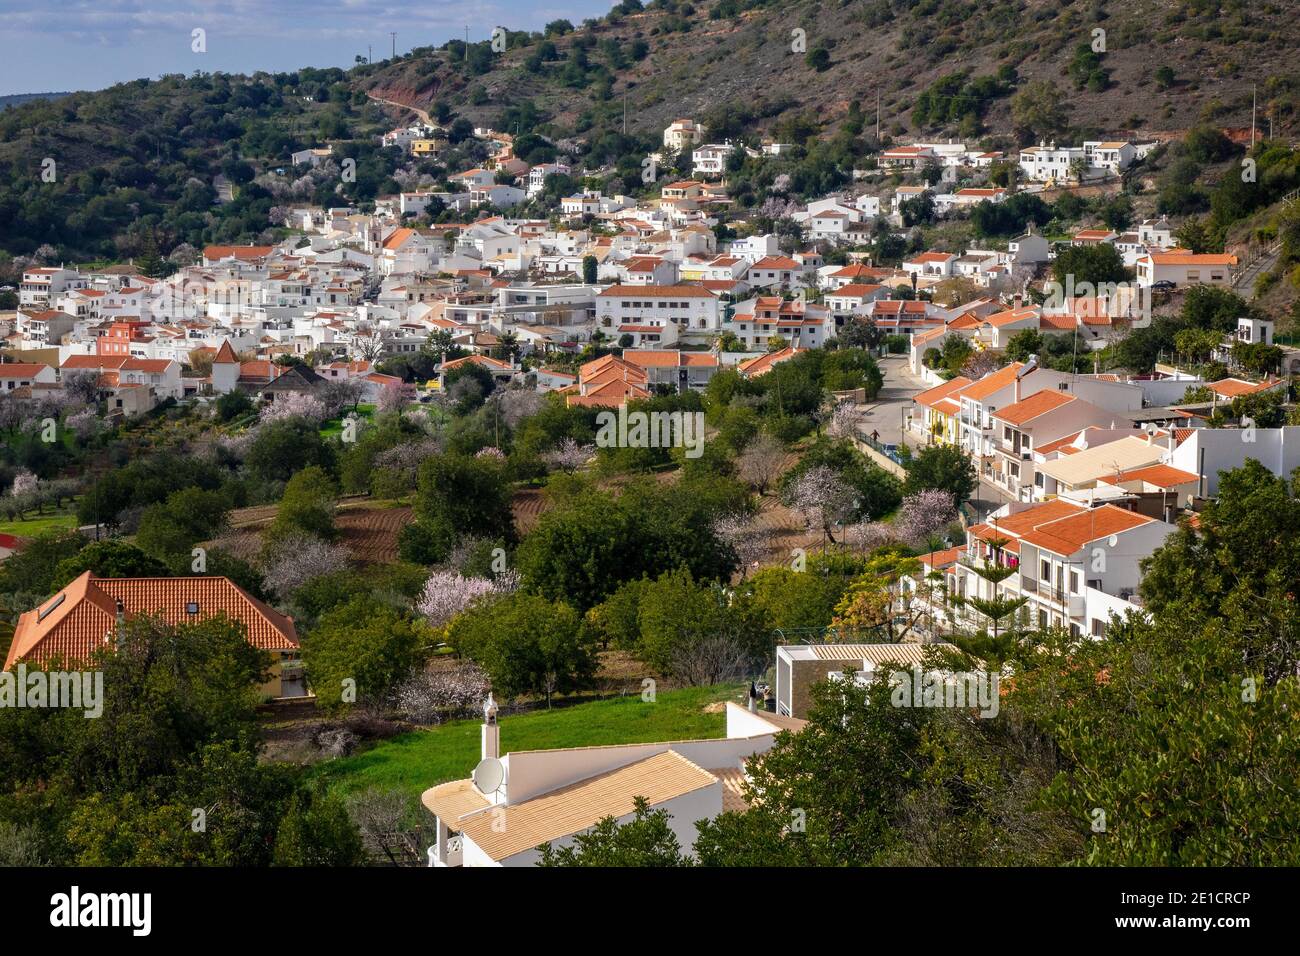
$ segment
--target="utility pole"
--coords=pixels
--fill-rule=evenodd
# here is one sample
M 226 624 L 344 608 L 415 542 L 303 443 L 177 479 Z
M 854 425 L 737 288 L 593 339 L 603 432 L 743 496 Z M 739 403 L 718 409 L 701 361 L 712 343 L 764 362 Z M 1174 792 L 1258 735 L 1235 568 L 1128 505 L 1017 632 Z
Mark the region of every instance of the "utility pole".
M 627 92 L 625 88 L 623 100 L 623 135 L 626 136 L 627 132 Z
M 1255 144 L 1256 122 L 1256 84 L 1252 83 L 1252 112 L 1251 135 L 1251 145 L 1252 149 Z
M 396 55 L 395 41 L 396 33 L 394 32 L 389 32 L 392 39 L 392 58 L 395 59 Z
M 877 106 L 876 113 L 876 139 L 878 145 L 880 142 L 880 118 L 881 114 L 880 109 L 880 92 L 878 88 L 876 97 L 877 101 L 876 106 Z
M 367 63 L 369 64 L 373 63 L 373 45 L 368 43 L 368 48 Z

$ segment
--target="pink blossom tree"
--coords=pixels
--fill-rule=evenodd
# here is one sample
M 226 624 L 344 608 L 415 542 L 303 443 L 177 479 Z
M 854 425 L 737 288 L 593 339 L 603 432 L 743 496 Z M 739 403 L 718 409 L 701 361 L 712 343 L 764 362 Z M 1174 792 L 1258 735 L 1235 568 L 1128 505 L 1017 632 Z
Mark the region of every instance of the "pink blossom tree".
M 502 582 L 476 577 L 467 577 L 454 570 L 437 569 L 432 572 L 416 605 L 417 610 L 436 628 L 444 627 L 456 616 L 487 596 L 512 590 L 518 578 Z
M 349 555 L 344 547 L 326 542 L 312 535 L 290 534 L 277 539 L 262 560 L 265 584 L 283 600 L 289 600 L 295 592 L 310 580 L 343 571 L 348 567 Z
M 566 437 L 558 444 L 556 448 L 544 454 L 543 459 L 550 468 L 570 473 L 575 471 L 591 459 L 594 453 L 594 446 L 589 444 L 581 444 L 570 437 Z
M 850 518 L 857 506 L 854 490 L 835 470 L 825 465 L 815 465 L 797 477 L 786 490 L 786 504 L 800 515 L 809 529 L 819 528 L 834 542 L 833 526 Z
M 325 404 L 318 398 L 306 392 L 288 392 L 283 394 L 262 410 L 259 417 L 259 422 L 264 424 L 295 417 L 299 417 L 316 424 L 324 421 L 328 416 Z
M 928 545 L 958 518 L 950 492 L 934 489 L 926 489 L 904 497 L 895 524 L 898 533 L 905 540 L 912 544 Z

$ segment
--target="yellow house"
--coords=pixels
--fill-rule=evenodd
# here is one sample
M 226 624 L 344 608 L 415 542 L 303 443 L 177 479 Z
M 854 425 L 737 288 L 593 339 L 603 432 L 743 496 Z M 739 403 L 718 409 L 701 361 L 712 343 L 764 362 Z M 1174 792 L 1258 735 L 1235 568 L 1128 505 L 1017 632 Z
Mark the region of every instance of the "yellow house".
M 913 400 L 920 412 L 920 428 L 928 437 L 928 441 L 938 444 L 958 445 L 959 439 L 960 392 L 973 381 L 964 376 L 959 376 L 916 395 Z M 914 412 L 914 421 L 919 417 Z
M 412 141 L 411 148 L 413 154 L 431 156 L 437 155 L 446 145 L 446 141 L 437 139 L 417 139 Z

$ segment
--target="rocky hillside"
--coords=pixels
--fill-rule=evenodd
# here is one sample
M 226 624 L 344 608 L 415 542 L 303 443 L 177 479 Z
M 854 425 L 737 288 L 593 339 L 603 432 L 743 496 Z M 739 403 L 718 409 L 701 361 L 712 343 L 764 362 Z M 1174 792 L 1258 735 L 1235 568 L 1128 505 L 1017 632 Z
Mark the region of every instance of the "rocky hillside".
M 1137 130 L 1145 132 L 1180 130 L 1206 119 L 1224 127 L 1250 124 L 1251 83 L 1257 83 L 1260 122 L 1274 121 L 1279 133 L 1293 128 L 1300 110 L 1300 75 L 1290 53 L 1295 11 L 1286 4 L 1165 0 L 1139 5 L 1103 0 L 869 0 L 769 4 L 732 0 L 696 5 L 671 1 L 540 38 L 511 34 L 508 49 L 494 53 L 489 42 L 423 50 L 353 72 L 359 87 L 387 99 L 424 106 L 443 103 L 478 121 L 496 121 L 509 106 L 530 101 L 560 134 L 612 123 L 621 130 L 625 102 L 629 132 L 655 132 L 678 115 L 715 115 L 727 111 L 752 111 L 767 128 L 793 111 L 832 125 L 843 119 L 856 99 L 873 129 L 878 98 L 884 134 L 967 135 L 1048 132 L 1052 125 L 1011 113 L 1014 94 L 1038 81 L 1051 81 L 1061 93 L 1059 132 Z M 991 97 L 950 78 L 959 73 L 968 81 L 1014 70 L 1015 81 Z M 928 91 L 940 108 L 913 112 Z

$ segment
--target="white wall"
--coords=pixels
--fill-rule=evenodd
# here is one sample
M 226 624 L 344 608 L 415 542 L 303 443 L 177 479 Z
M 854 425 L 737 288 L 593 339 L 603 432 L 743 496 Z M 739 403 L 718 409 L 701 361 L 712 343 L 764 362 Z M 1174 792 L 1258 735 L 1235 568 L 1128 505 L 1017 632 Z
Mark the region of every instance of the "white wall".
M 1253 430 L 1239 429 L 1197 429 L 1175 449 L 1171 462 L 1173 466 L 1192 473 L 1201 474 L 1201 453 L 1204 449 L 1205 495 L 1212 497 L 1218 493 L 1219 472 L 1241 467 L 1249 457 L 1257 460 L 1274 474 L 1284 478 L 1300 465 L 1300 426 L 1286 426 L 1279 428 L 1257 428 Z
M 580 748 L 545 751 L 521 751 L 508 754 L 502 761 L 506 764 L 508 803 L 517 804 L 595 775 L 613 770 L 667 751 L 675 751 L 704 769 L 736 768 L 742 758 L 771 749 L 776 729 L 770 726 L 762 736 Z

